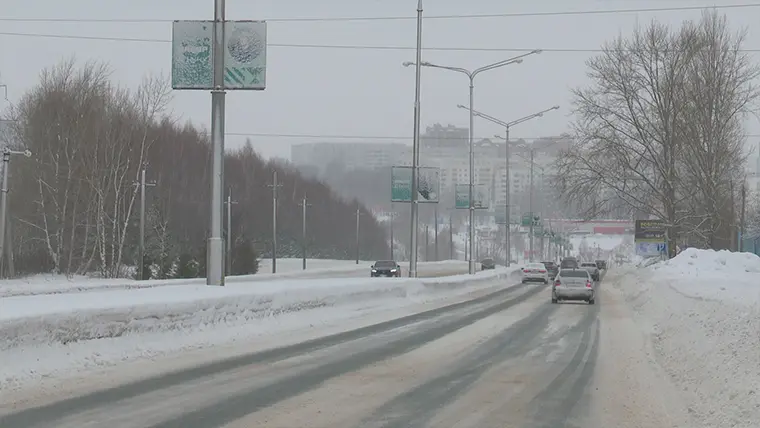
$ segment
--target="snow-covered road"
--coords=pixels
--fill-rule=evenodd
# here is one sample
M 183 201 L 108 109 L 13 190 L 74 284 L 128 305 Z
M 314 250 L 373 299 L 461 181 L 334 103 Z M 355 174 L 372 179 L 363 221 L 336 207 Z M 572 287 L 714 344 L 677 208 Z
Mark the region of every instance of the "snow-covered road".
M 463 295 L 354 320 L 349 327 L 325 329 L 321 338 L 291 336 L 264 350 L 261 343 L 254 352 L 250 345 L 123 367 L 118 371 L 88 377 L 86 382 L 40 397 L 31 397 L 0 419 L 0 426 L 74 428 L 105 426 L 113 428 L 306 427 L 536 427 L 579 426 L 591 428 L 689 426 L 685 408 L 668 395 L 674 388 L 648 359 L 631 318 L 615 295 L 606 293 L 607 283 L 621 280 L 613 275 L 601 286 L 600 305 L 573 304 L 551 305 L 547 286 L 498 284 Z M 71 397 L 73 389 L 82 396 L 55 402 L 55 398 Z
M 199 427 L 421 427 L 608 428 L 714 427 L 756 428 L 760 415 L 759 335 L 760 256 L 689 249 L 672 260 L 644 267 L 616 266 L 603 277 L 596 304 L 550 304 L 548 286 L 518 284 L 519 276 L 506 270 L 436 279 L 327 280 L 275 281 L 267 285 L 301 298 L 330 295 L 330 305 L 268 317 L 178 327 L 177 331 L 148 332 L 105 339 L 91 337 L 80 344 L 41 347 L 55 360 L 86 357 L 110 362 L 101 366 L 97 363 L 62 378 L 61 373 L 32 377 L 36 381 L 17 388 L 0 387 L 0 427 L 37 427 L 188 428 Z M 20 346 L 16 354 L 0 353 L 3 363 L 17 370 L 25 357 L 28 368 L 45 367 L 48 362 L 29 346 Z M 108 348 L 133 350 L 144 346 L 147 356 L 115 364 Z M 167 301 L 160 325 L 168 326 L 181 305 Z M 233 298 L 255 295 L 230 287 L 222 293 L 243 293 Z M 131 290 L 145 296 L 166 290 Z M 102 295 L 119 296 L 121 291 L 107 291 Z

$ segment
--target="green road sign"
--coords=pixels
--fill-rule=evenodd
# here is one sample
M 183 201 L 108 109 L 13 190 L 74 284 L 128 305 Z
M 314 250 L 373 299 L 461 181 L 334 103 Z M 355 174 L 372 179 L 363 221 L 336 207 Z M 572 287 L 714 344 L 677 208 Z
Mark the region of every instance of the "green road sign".
M 264 90 L 266 86 L 266 21 L 226 21 L 225 25 L 224 58 L 225 63 L 224 90 Z M 177 89 L 213 90 L 213 21 L 174 21 L 172 31 L 172 88 Z
M 538 215 L 534 215 L 531 213 L 524 213 L 521 219 L 521 226 L 526 227 L 530 227 L 532 223 L 534 227 L 540 224 L 541 222 L 540 218 Z
M 476 185 L 473 189 L 473 207 L 476 209 L 489 209 L 489 195 L 487 187 L 483 185 Z M 469 209 L 469 184 L 457 184 L 455 187 L 455 209 Z
M 417 201 L 421 203 L 436 203 L 439 201 L 440 185 L 440 169 L 432 167 L 419 167 L 418 172 Z M 411 202 L 412 198 L 412 166 L 394 166 L 391 170 L 391 202 Z

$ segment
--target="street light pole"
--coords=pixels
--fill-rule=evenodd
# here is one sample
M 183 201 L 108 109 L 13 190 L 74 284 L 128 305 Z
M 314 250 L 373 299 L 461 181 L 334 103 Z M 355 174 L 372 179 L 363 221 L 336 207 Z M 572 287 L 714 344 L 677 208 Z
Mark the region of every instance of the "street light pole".
M 9 164 L 11 155 L 21 154 L 28 158 L 32 156 L 32 154 L 29 150 L 23 151 L 15 151 L 11 150 L 6 147 L 3 151 L 3 180 L 0 201 L 0 263 L 5 260 L 5 241 L 7 217 L 7 195 L 9 190 L 8 186 L 9 174 Z
M 232 200 L 231 195 L 231 189 L 230 187 L 228 194 L 226 202 L 227 215 L 226 218 L 227 219 L 226 224 L 227 228 L 226 241 L 226 251 L 225 255 L 226 275 L 231 275 L 232 267 L 232 260 L 231 256 L 232 252 L 232 238 L 231 215 L 231 206 L 239 203 Z
M 510 164 L 511 159 L 510 138 L 510 131 L 511 127 L 542 116 L 549 111 L 560 109 L 558 105 L 543 110 L 523 117 L 510 122 L 502 121 L 494 117 L 478 111 L 472 110 L 471 105 L 469 107 L 458 104 L 457 108 L 467 109 L 471 111 L 477 116 L 491 122 L 505 127 L 506 135 L 503 137 L 496 135 L 495 138 L 504 138 L 506 149 L 506 199 L 505 203 L 507 230 L 506 238 L 507 256 L 507 266 L 510 267 L 511 251 L 510 220 L 511 209 Z M 531 160 L 531 165 L 534 163 Z
M 223 231 L 222 217 L 223 205 L 224 170 L 225 89 L 224 82 L 225 57 L 224 34 L 225 10 L 225 0 L 214 0 L 214 15 L 212 45 L 213 49 L 213 78 L 211 135 L 213 158 L 212 164 L 210 228 L 207 249 L 207 285 L 224 286 L 224 268 L 223 264 L 224 248 L 222 235 Z
M 449 216 L 449 229 L 450 249 L 450 260 L 454 260 L 455 255 L 454 254 L 453 232 L 453 223 L 451 213 Z
M 436 203 L 434 215 L 435 219 L 434 230 L 434 247 L 435 245 L 434 252 L 434 261 L 439 261 L 439 256 L 438 235 L 438 210 L 437 205 Z
M 502 67 L 508 65 L 521 63 L 523 58 L 527 56 L 540 53 L 542 50 L 533 50 L 531 52 L 508 59 L 487 65 L 471 71 L 463 68 L 439 65 L 427 62 L 420 62 L 420 58 L 418 58 L 417 65 L 448 70 L 465 74 L 469 80 L 470 117 L 469 138 L 469 163 L 470 167 L 469 192 L 469 233 L 470 237 L 469 242 L 470 255 L 469 268 L 469 274 L 476 274 L 474 253 L 475 247 L 475 240 L 473 239 L 475 232 L 475 224 L 474 217 L 475 207 L 473 198 L 474 194 L 475 163 L 474 160 L 474 112 L 473 108 L 474 94 L 474 80 L 476 76 L 482 72 Z

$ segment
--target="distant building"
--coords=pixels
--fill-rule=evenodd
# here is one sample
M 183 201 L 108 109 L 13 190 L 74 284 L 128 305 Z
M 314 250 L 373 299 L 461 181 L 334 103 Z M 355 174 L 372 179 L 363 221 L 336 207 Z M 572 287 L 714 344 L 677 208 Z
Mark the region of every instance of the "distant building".
M 312 143 L 296 144 L 291 146 L 291 162 L 300 169 L 305 167 L 313 171 L 318 169 L 321 174 L 332 165 L 338 165 L 347 170 L 382 168 L 400 164 L 402 155 L 406 152 L 407 145 L 400 143 L 383 143 L 369 142 L 337 143 L 322 142 L 318 143 Z

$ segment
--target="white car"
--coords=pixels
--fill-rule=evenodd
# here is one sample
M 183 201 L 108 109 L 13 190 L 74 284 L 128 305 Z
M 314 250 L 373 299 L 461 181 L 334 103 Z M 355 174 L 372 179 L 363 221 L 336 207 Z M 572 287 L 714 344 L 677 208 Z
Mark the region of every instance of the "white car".
M 549 273 L 544 264 L 542 263 L 528 263 L 522 270 L 522 283 L 533 282 L 541 282 L 545 284 L 549 284 Z

